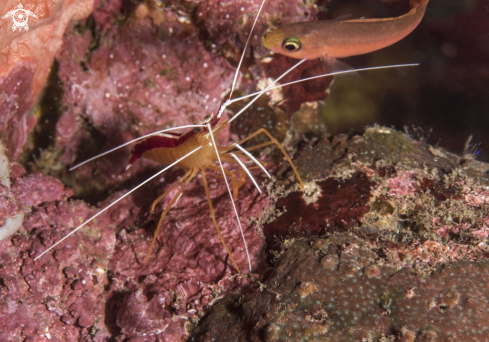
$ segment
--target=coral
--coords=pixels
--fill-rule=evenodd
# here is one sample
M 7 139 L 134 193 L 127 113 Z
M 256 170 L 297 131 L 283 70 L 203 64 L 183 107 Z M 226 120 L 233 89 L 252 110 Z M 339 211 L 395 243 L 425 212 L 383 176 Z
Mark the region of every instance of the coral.
M 150 202 L 182 174 L 177 171 L 168 174 L 161 184 L 121 201 L 84 229 L 34 263 L 33 258 L 83 220 L 96 212 L 81 201 L 66 200 L 72 193 L 51 177 L 26 173 L 18 164 L 11 164 L 14 196 L 22 204 L 26 218 L 21 233 L 1 242 L 1 312 L 7 324 L 16 321 L 12 329 L 2 328 L 5 336 L 36 336 L 48 333 L 68 340 L 90 335 L 94 341 L 116 336 L 168 341 L 187 337 L 197 339 L 227 333 L 218 329 L 224 327 L 238 336 L 244 336 L 241 329 L 270 340 L 282 340 L 289 334 L 312 340 L 333 336 L 412 340 L 413 335 L 424 339 L 473 334 L 476 341 L 485 328 L 475 329 L 486 318 L 471 317 L 462 333 L 455 323 L 446 330 L 440 328 L 444 318 L 467 313 L 475 300 L 486 306 L 483 297 L 471 297 L 471 293 L 480 292 L 478 282 L 466 282 L 461 270 L 483 279 L 487 269 L 484 263 L 469 261 L 485 259 L 488 247 L 480 234 L 486 231 L 485 172 L 487 165 L 473 161 L 461 168 L 450 169 L 450 165 L 460 165 L 459 157 L 407 138 L 394 130 L 374 126 L 363 136 L 339 136 L 302 143 L 294 158 L 301 173 L 314 150 L 329 154 L 316 160 L 326 166 L 317 180 L 309 175 L 307 202 L 295 190 L 284 164 L 277 166 L 277 180 L 265 185 L 270 195 L 259 195 L 249 182 L 240 190 L 237 204 L 240 215 L 251 218 L 244 225 L 255 271 L 265 275 L 265 281 L 254 275 L 234 275 L 224 250 L 212 227 L 201 179 L 191 183 L 185 193 L 168 214 L 164 232 L 158 237 L 155 251 L 146 266 L 144 261 L 152 236 L 145 228 L 154 229 L 158 216 L 149 213 Z M 241 240 L 229 211 L 228 195 L 221 180 L 211 177 L 211 192 L 220 228 L 240 267 L 247 269 Z M 276 265 L 266 273 L 264 242 L 255 231 L 261 227 L 268 244 L 281 241 L 267 259 Z M 440 225 L 459 230 L 445 239 L 438 232 Z M 391 149 L 409 152 L 394 154 L 376 141 L 390 140 Z M 202 320 L 215 300 L 231 292 L 220 304 L 214 305 L 212 313 Z M 125 192 L 119 191 L 97 205 L 101 208 Z M 365 295 L 349 293 L 354 284 L 362 284 Z M 34 312 L 45 325 L 26 321 Z M 450 221 L 446 213 L 461 213 L 458 222 Z M 370 156 L 391 156 L 391 161 L 377 161 Z M 343 323 L 342 310 L 348 310 L 349 323 Z M 434 317 L 429 326 L 419 323 L 427 317 Z M 290 239 L 311 236 L 311 241 Z M 432 160 L 433 171 L 424 168 Z M 374 303 L 366 297 L 368 293 L 375 297 Z M 474 175 L 482 175 L 477 183 Z M 323 236 L 333 236 L 328 242 Z M 355 298 L 364 301 L 353 304 Z M 346 231 L 351 235 L 337 235 Z M 440 159 L 443 152 L 447 161 Z
M 3 19 L 4 23 L 0 28 L 0 129 L 3 133 L 3 139 L 10 156 L 18 156 L 27 139 L 27 135 L 33 128 L 35 121 L 33 117 L 27 117 L 28 111 L 36 101 L 46 80 L 56 52 L 61 45 L 64 31 L 71 20 L 79 20 L 86 17 L 92 12 L 93 0 L 66 1 L 62 0 L 56 1 L 49 0 L 35 1 L 21 1 L 25 8 L 36 14 L 38 19 L 31 17 L 29 23 L 29 31 L 12 31 L 12 23 L 7 19 Z M 9 11 L 18 6 L 20 0 L 10 0 L 0 4 L 0 16 L 4 16 Z
M 486 277 L 484 260 L 488 254 L 488 166 L 467 155 L 462 158 L 393 129 L 376 126 L 361 134 L 341 134 L 329 137 L 320 119 L 332 80 L 328 78 L 269 92 L 219 137 L 222 145 L 264 126 L 285 144 L 306 183 L 305 195 L 300 191 L 288 165 L 270 149 L 262 157 L 274 177 L 270 182 L 256 177 L 266 193 L 261 194 L 247 181 L 236 202 L 250 250 L 254 274 L 236 276 L 211 222 L 201 177 L 194 180 L 168 214 L 148 264 L 144 262 L 159 215 L 175 191 L 150 213 L 151 203 L 182 175 L 182 170 L 171 170 L 121 201 L 37 261 L 32 260 L 68 232 L 160 168 L 143 160 L 121 175 L 129 158 L 129 148 L 69 173 L 66 167 L 153 130 L 197 122 L 216 109 L 226 95 L 259 1 L 155 1 L 96 0 L 92 1 L 60 1 L 27 32 L 3 35 L 8 25 L 0 27 L 2 54 L 10 64 L 0 75 L 2 125 L 11 158 L 25 148 L 21 160 L 28 171 L 14 161 L 10 163 L 11 190 L 1 187 L 0 220 L 5 220 L 21 212 L 26 218 L 20 231 L 0 243 L 0 331 L 5 339 L 172 341 L 213 335 L 278 340 L 301 334 L 304 340 L 318 340 L 330 334 L 384 341 L 435 340 L 450 334 L 461 340 L 485 332 L 484 315 L 473 317 L 478 308 L 487 305 L 480 283 L 459 280 L 464 268 L 473 276 Z M 299 0 L 268 3 L 247 53 L 235 96 L 261 90 L 296 61 L 271 55 L 259 45 L 259 36 L 270 25 L 312 19 L 326 7 Z M 247 260 L 222 179 L 209 175 L 211 196 L 223 236 L 242 270 L 247 270 Z M 283 82 L 325 72 L 324 63 L 310 60 L 285 78 Z M 467 317 L 463 325 L 475 329 L 461 333 L 457 323 L 444 330 L 442 318 L 457 319 L 461 313 Z M 11 63 L 20 42 L 29 38 L 33 45 L 24 59 Z M 375 299 L 357 293 L 358 309 L 349 291 L 362 282 Z M 52 64 L 46 91 L 31 116 L 26 116 L 36 99 Z M 416 84 L 400 73 L 385 86 Z M 231 292 L 203 321 L 214 302 Z M 349 103 L 358 103 L 353 91 L 345 94 Z M 53 44 L 37 45 L 42 34 Z M 37 119 L 38 124 L 28 144 L 24 144 Z M 376 94 L 386 95 L 380 88 L 369 87 Z M 226 115 L 232 116 L 240 107 L 233 106 Z M 74 23 L 67 25 L 75 11 Z
M 232 339 L 238 341 L 434 341 L 468 340 L 485 341 L 488 332 L 487 313 L 489 308 L 487 283 L 489 276 L 489 262 L 462 262 L 440 265 L 428 274 L 379 264 L 379 256 L 358 239 L 346 234 L 338 234 L 329 239 L 307 240 L 303 239 L 287 241 L 267 280 L 252 287 L 244 294 L 231 293 L 215 304 L 210 313 L 194 331 L 192 341 L 224 341 Z M 324 267 L 323 259 L 335 259 L 334 267 Z M 373 274 L 367 270 L 373 267 L 379 270 Z M 412 288 L 416 289 L 414 295 L 408 295 Z

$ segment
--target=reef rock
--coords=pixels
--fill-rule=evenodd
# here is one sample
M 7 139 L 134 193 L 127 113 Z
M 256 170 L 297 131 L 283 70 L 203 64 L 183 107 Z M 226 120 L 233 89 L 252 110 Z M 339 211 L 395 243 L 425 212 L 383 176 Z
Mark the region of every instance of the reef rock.
M 255 283 L 251 290 L 243 294 L 232 293 L 216 303 L 209 314 L 196 329 L 192 341 L 417 341 L 457 341 L 462 340 L 485 341 L 488 333 L 489 290 L 486 285 L 489 278 L 489 265 L 488 261 L 476 262 L 455 262 L 416 272 L 409 268 L 399 270 L 382 262 L 382 258 L 359 239 L 347 234 L 337 234 L 330 238 L 311 240 L 303 239 L 286 241 L 270 275 L 264 283 Z
M 5 340 L 84 340 L 178 341 L 187 339 L 316 340 L 333 338 L 406 341 L 445 338 L 482 340 L 485 326 L 486 291 L 470 274 L 487 277 L 489 213 L 488 165 L 476 162 L 471 154 L 459 157 L 390 128 L 374 126 L 359 134 L 328 136 L 321 118 L 321 100 L 327 97 L 331 79 L 275 90 L 260 99 L 219 138 L 222 145 L 264 127 L 284 143 L 307 186 L 303 193 L 283 156 L 268 148 L 261 157 L 274 177 L 269 181 L 254 171 L 263 195 L 249 181 L 241 188 L 236 203 L 250 251 L 252 273 L 237 275 L 213 227 L 201 176 L 195 177 L 167 215 L 148 263 L 144 264 L 160 214 L 176 192 L 172 192 L 151 213 L 151 203 L 184 173 L 173 169 L 121 200 L 35 262 L 35 257 L 160 168 L 142 160 L 121 176 L 128 159 L 129 149 L 69 172 L 66 167 L 154 130 L 195 123 L 217 110 L 228 89 L 260 1 L 171 1 L 171 7 L 160 1 L 66 1 L 23 3 L 40 17 L 27 31 L 7 32 L 11 24 L 1 26 L 0 115 L 10 163 L 4 157 L 0 198 L 0 224 L 17 215 L 26 217 L 19 231 L 0 242 L 0 332 Z M 286 58 L 269 55 L 259 44 L 260 33 L 271 25 L 312 19 L 318 9 L 312 2 L 297 1 L 271 2 L 265 8 L 239 74 L 237 95 L 263 89 L 295 62 Z M 247 271 L 247 258 L 225 186 L 217 174 L 210 173 L 208 179 L 218 224 L 242 272 Z M 322 62 L 311 61 L 289 74 L 283 82 L 324 72 Z M 37 106 L 31 111 L 51 67 L 46 88 Z M 19 4 L 14 0 L 0 10 L 1 14 Z M 23 148 L 22 165 L 12 162 Z M 31 43 L 33 47 L 22 51 L 20 42 Z M 241 106 L 232 106 L 226 116 L 237 112 Z M 39 121 L 30 139 L 25 137 Z
M 72 20 L 79 20 L 86 17 L 93 11 L 93 0 L 78 0 L 74 1 L 62 0 L 55 1 L 51 0 L 26 0 L 21 2 L 17 0 L 10 0 L 0 3 L 0 20 L 4 21 L 0 27 L 0 129 L 3 133 L 2 137 L 10 155 L 17 157 L 27 139 L 27 135 L 32 129 L 36 121 L 34 117 L 27 117 L 28 112 L 37 100 L 45 82 L 54 59 L 54 55 L 60 47 L 65 29 Z M 33 16 L 26 18 L 28 27 L 13 30 L 14 21 L 11 16 L 1 19 L 5 15 L 12 10 L 27 10 L 35 14 L 37 18 Z

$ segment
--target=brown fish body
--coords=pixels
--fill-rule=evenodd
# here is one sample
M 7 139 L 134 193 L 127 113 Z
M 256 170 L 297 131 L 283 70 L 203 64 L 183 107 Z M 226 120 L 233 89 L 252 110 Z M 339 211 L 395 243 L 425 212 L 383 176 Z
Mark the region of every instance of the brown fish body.
M 303 22 L 286 25 L 265 34 L 262 39 L 263 46 L 277 53 L 300 59 L 313 59 L 321 57 L 332 58 L 340 58 L 364 54 L 378 50 L 393 44 L 405 37 L 415 29 L 423 17 L 429 0 L 410 0 L 411 10 L 406 14 L 399 17 L 380 19 L 362 19 L 341 21 L 337 20 L 326 20 L 310 22 Z M 287 41 L 295 42 L 300 47 L 295 51 L 286 48 Z

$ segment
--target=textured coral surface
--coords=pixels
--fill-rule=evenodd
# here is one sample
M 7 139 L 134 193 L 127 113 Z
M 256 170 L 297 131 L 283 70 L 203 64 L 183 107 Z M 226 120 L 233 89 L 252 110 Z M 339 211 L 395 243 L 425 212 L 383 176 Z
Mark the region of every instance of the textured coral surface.
M 249 281 L 246 276 L 233 276 L 234 271 L 211 224 L 201 181 L 197 181 L 190 190 L 191 195 L 182 198 L 170 213 L 165 231 L 157 242 L 156 253 L 145 266 L 144 261 L 152 236 L 134 224 L 139 210 L 132 201 L 123 201 L 80 232 L 70 237 L 52 252 L 35 262 L 32 259 L 96 211 L 81 201 L 65 200 L 73 194 L 58 179 L 38 174 L 26 174 L 20 165 L 13 164 L 11 168 L 18 171 L 12 173 L 12 194 L 22 207 L 26 216 L 21 233 L 1 242 L 0 266 L 1 290 L 0 329 L 5 340 L 13 340 L 17 337 L 26 340 L 52 336 L 61 340 L 72 341 L 84 335 L 98 342 L 117 335 L 158 334 L 166 341 L 179 340 L 185 333 L 184 325 L 201 315 L 203 311 L 220 293 L 238 285 L 244 286 Z M 211 190 L 220 228 L 239 265 L 243 270 L 247 269 L 247 261 L 234 219 L 225 214 L 229 209 L 229 197 L 223 185 L 211 180 Z M 252 187 L 248 186 L 241 190 L 242 196 L 236 204 L 242 216 L 247 217 L 267 206 L 267 197 L 254 195 Z M 259 266 L 256 256 L 262 248 L 263 243 L 251 226 L 244 222 L 245 233 L 255 269 Z M 205 246 L 197 241 L 206 241 Z
M 286 242 L 284 249 L 266 282 L 256 284 L 249 292 L 243 295 L 231 294 L 215 304 L 210 313 L 195 331 L 194 341 L 404 341 L 486 341 L 489 330 L 487 319 L 489 308 L 489 291 L 486 285 L 489 275 L 488 261 L 474 263 L 462 262 L 441 265 L 430 270 L 428 274 L 405 269 L 400 270 L 381 263 L 379 255 L 364 245 L 362 241 L 349 235 L 338 234 L 327 240 L 299 240 Z
M 84 168 L 77 173 L 67 174 L 66 165 L 136 136 L 162 128 L 194 123 L 218 108 L 222 95 L 231 82 L 234 70 L 231 66 L 239 56 L 225 56 L 224 52 L 208 46 L 208 40 L 203 39 L 207 14 L 200 17 L 198 26 L 190 20 L 190 13 L 197 10 L 194 4 L 186 3 L 166 9 L 151 2 L 126 4 L 119 1 L 95 1 L 93 12 L 87 20 L 74 22 L 67 30 L 48 79 L 45 93 L 36 110 L 39 123 L 29 142 L 35 158 L 27 156 L 28 173 L 17 163 L 11 164 L 12 193 L 4 193 L 5 217 L 11 215 L 18 204 L 26 215 L 21 233 L 1 242 L 1 332 L 7 340 L 56 339 L 70 341 L 78 339 L 105 340 L 114 337 L 148 336 L 152 340 L 178 341 L 186 336 L 186 326 L 201 316 L 214 299 L 235 286 L 246 286 L 250 276 L 236 275 L 211 221 L 201 177 L 195 178 L 169 213 L 148 264 L 144 263 L 159 215 L 175 193 L 171 194 L 150 214 L 151 202 L 182 175 L 181 170 L 172 170 L 147 187 L 123 200 L 36 262 L 32 260 L 75 227 L 126 192 L 133 185 L 157 169 L 153 164 L 139 163 L 122 176 L 118 177 L 127 162 L 127 153 Z M 244 270 L 249 266 L 224 183 L 211 173 L 208 179 L 216 217 L 224 238 L 240 268 Z M 264 245 L 251 218 L 270 206 L 269 199 L 248 183 L 241 188 L 236 207 L 241 216 L 253 269 L 259 269 L 264 261 L 259 257 Z M 23 134 L 24 140 L 16 142 L 9 154 L 17 155 L 31 127 L 19 125 L 39 92 L 32 80 L 37 74 L 19 74 L 23 82 L 17 82 L 9 73 L 6 77 L 5 96 L 13 101 L 5 115 L 15 119 L 14 126 Z M 240 17 L 248 18 L 257 8 L 258 1 L 230 6 L 216 17 L 225 17 L 233 11 Z M 242 47 L 243 42 L 234 38 L 235 31 L 249 29 L 250 21 L 236 30 L 235 23 L 224 19 L 224 37 Z M 34 171 L 58 176 L 97 208 L 92 208 L 81 200 L 68 199 L 74 192 L 57 179 Z M 289 9 L 295 20 L 310 18 L 296 8 L 299 3 L 291 3 Z M 24 85 L 22 93 L 30 92 L 29 98 L 14 97 L 19 85 Z M 253 79 L 265 79 L 260 67 L 255 67 Z M 10 110 L 17 104 L 26 104 L 14 117 Z M 39 51 L 46 59 L 41 62 L 51 65 L 52 55 Z M 251 80 L 243 83 L 249 91 L 257 90 Z M 34 23 L 28 33 L 40 39 Z M 229 142 L 229 133 L 224 132 L 223 143 Z M 13 70 L 20 68 L 19 63 L 11 63 Z M 326 97 L 323 88 L 318 97 Z M 110 186 L 111 194 L 103 193 Z M 66 27 L 59 24 L 60 33 Z M 203 3 L 198 6 L 216 6 Z
M 171 170 L 125 198 L 34 263 L 33 259 L 80 224 L 161 168 L 142 159 L 122 175 L 129 157 L 129 148 L 68 173 L 69 166 L 153 130 L 195 123 L 216 110 L 226 95 L 260 1 L 136 1 L 116 0 L 23 2 L 24 6 L 39 15 L 28 31 L 12 32 L 11 22 L 3 20 L 0 29 L 0 122 L 10 161 L 11 190 L 0 188 L 0 222 L 22 211 L 25 217 L 21 231 L 0 243 L 0 332 L 3 340 L 106 341 L 179 341 L 187 339 L 312 340 L 342 336 L 344 340 L 400 341 L 453 339 L 483 341 L 487 327 L 487 293 L 482 284 L 487 274 L 489 222 L 488 165 L 475 161 L 469 148 L 463 158 L 427 144 L 412 131 L 401 132 L 377 125 L 361 132 L 328 136 L 321 115 L 348 116 L 335 94 L 353 106 L 356 117 L 389 112 L 407 120 L 424 102 L 411 98 L 401 110 L 393 92 L 401 86 L 409 90 L 433 75 L 420 76 L 407 70 L 380 75 L 383 87 L 376 87 L 372 74 L 359 80 L 338 79 L 332 89 L 330 78 L 273 91 L 263 97 L 218 138 L 223 145 L 265 126 L 286 147 L 307 186 L 302 193 L 290 168 L 277 151 L 268 148 L 261 157 L 274 177 L 270 180 L 253 171 L 264 193 L 260 194 L 249 180 L 240 190 L 236 203 L 250 251 L 253 274 L 237 275 L 211 221 L 201 176 L 195 177 L 166 217 L 147 265 L 144 261 L 160 214 L 177 192 L 173 190 L 151 214 L 152 202 L 184 174 L 182 170 Z M 330 5 L 295 0 L 268 2 L 246 54 L 235 97 L 264 88 L 296 61 L 279 56 L 269 56 L 258 40 L 267 27 L 324 16 Z M 225 185 L 215 173 L 209 172 L 208 179 L 218 224 L 242 272 L 247 269 L 247 261 Z M 325 72 L 324 63 L 311 60 L 285 77 L 284 82 Z M 477 73 L 456 72 L 446 83 L 454 87 L 484 74 L 484 66 Z M 0 4 L 0 15 L 18 5 L 19 0 Z M 440 44 L 443 54 L 453 54 L 453 46 Z M 213 302 L 228 294 L 204 320 Z M 458 71 L 460 53 L 449 68 Z M 445 36 L 458 28 L 447 26 L 441 30 Z M 241 106 L 241 102 L 224 115 L 232 116 Z M 372 65 L 382 64 L 383 58 L 374 55 Z M 395 1 L 387 14 L 397 15 Z M 264 142 L 259 136 L 252 144 Z

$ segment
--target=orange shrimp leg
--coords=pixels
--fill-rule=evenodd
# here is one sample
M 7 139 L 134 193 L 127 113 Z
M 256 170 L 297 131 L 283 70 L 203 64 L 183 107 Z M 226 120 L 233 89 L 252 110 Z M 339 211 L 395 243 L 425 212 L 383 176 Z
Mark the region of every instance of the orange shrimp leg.
M 240 172 L 240 179 L 238 184 L 237 187 L 238 190 L 243 186 L 246 181 L 246 173 L 244 169 L 241 169 Z M 250 168 L 249 168 L 247 169 L 252 169 Z
M 238 187 L 236 182 L 236 178 L 234 174 L 234 173 L 225 170 L 225 175 L 231 177 L 233 192 L 233 199 L 236 200 L 238 195 Z M 207 167 L 213 169 L 222 173 L 221 169 L 219 167 L 212 165 L 211 165 Z M 221 175 L 217 175 L 217 177 L 222 177 Z
M 240 171 L 240 179 L 238 184 L 237 187 L 238 190 L 243 186 L 246 181 L 246 172 L 243 168 Z M 226 154 L 221 156 L 222 161 L 227 163 L 239 165 L 235 160 L 231 158 Z M 249 158 L 247 156 L 236 151 L 235 155 L 245 158 Z M 248 170 L 252 170 L 260 167 L 256 166 L 253 166 L 255 167 L 248 167 Z M 258 162 L 264 166 L 266 163 L 259 161 Z
M 243 186 L 246 181 L 246 171 L 242 169 L 240 172 L 241 173 L 240 180 L 238 184 L 238 190 Z M 259 168 L 258 166 L 253 166 L 255 167 L 248 167 L 248 170 L 251 170 Z
M 162 200 L 164 198 L 176 187 L 190 175 L 191 171 L 192 170 L 188 170 L 183 177 L 182 177 L 173 183 L 169 189 L 162 195 L 157 198 L 153 203 L 151 207 L 151 213 L 154 213 L 155 208 L 156 204 Z
M 192 169 L 188 171 L 189 175 L 185 180 L 183 185 L 182 185 L 177 193 L 170 202 L 166 208 L 163 212 L 161 216 L 150 247 L 145 260 L 145 264 L 147 264 L 151 253 L 162 225 L 163 220 L 166 215 L 170 209 L 179 197 L 183 191 L 192 179 L 195 177 L 199 170 L 197 169 Z M 182 181 L 180 179 L 177 183 L 177 184 Z M 183 178 L 186 176 L 182 177 Z
M 271 141 L 269 143 L 265 143 L 250 147 L 245 150 L 249 151 L 262 147 L 272 144 L 275 144 L 280 150 L 289 163 L 292 168 L 294 173 L 300 184 L 302 189 L 304 190 L 304 185 L 300 176 L 292 161 L 284 149 L 281 145 L 266 129 L 262 128 L 260 128 L 255 132 L 237 143 L 241 145 L 243 143 L 247 141 L 261 133 L 263 133 L 267 135 Z
M 241 273 L 239 268 L 230 251 L 225 242 L 216 220 L 211 199 L 204 168 L 203 170 L 202 168 L 202 177 L 204 186 L 210 211 L 210 214 L 213 221 L 219 237 L 221 242 L 225 248 L 230 258 L 231 258 L 232 262 L 238 273 Z

